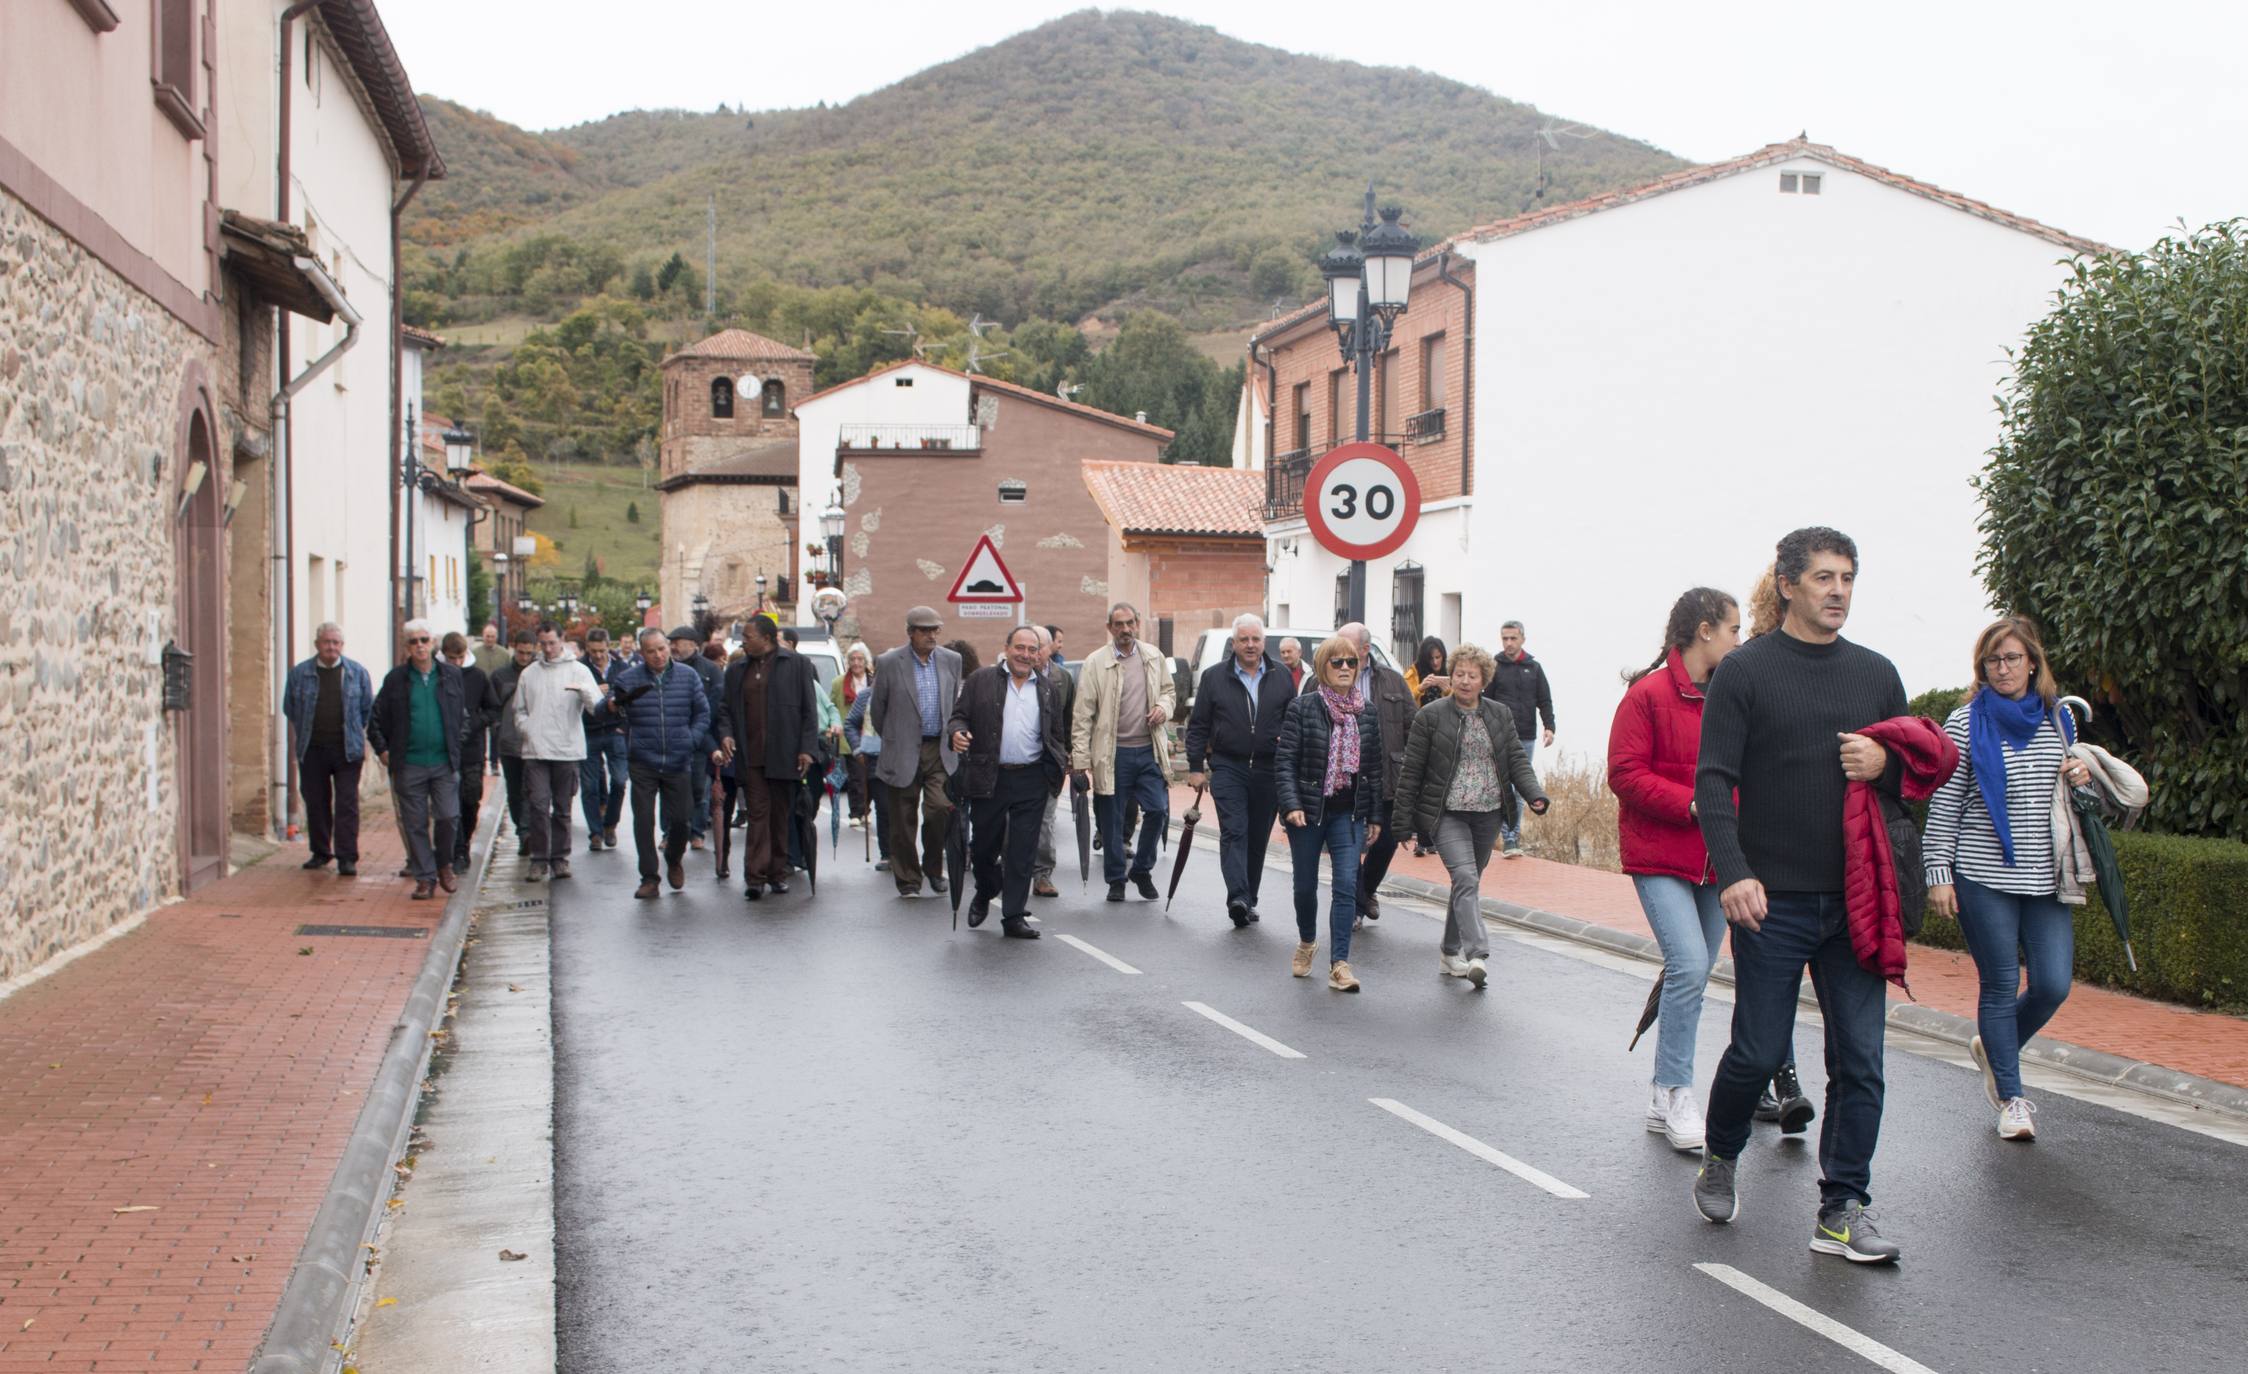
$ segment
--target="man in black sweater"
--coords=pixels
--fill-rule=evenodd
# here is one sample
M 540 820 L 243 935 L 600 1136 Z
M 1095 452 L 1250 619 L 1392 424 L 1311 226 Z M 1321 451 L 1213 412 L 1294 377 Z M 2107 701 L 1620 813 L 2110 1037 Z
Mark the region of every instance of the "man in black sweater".
M 1516 724 L 1525 757 L 1533 758 L 1539 746 L 1551 747 L 1555 736 L 1555 719 L 1550 686 L 1542 664 L 1524 649 L 1526 633 L 1522 621 L 1508 620 L 1501 627 L 1501 652 L 1496 656 L 1494 670 L 1482 693 L 1508 707 Z M 1503 859 L 1521 858 L 1519 795 L 1507 786 L 1500 835 Z
M 1711 1222 L 1730 1222 L 1738 1213 L 1736 1167 L 1762 1087 L 1789 1057 L 1801 974 L 1808 964 L 1824 1021 L 1830 1077 L 1819 1152 L 1821 1201 L 1809 1248 L 1862 1263 L 1893 1262 L 1901 1252 L 1863 1217 L 1883 1107 L 1884 981 L 1858 965 L 1850 939 L 1844 893 L 1843 806 L 1848 783 L 1863 780 L 1895 795 L 1900 769 L 1879 744 L 1854 732 L 1907 709 L 1901 678 L 1889 660 L 1839 636 L 1849 612 L 1857 569 L 1856 545 L 1839 531 L 1813 526 L 1787 535 L 1777 547 L 1776 583 L 1786 609 L 1781 629 L 1760 636 L 1724 660 L 1707 690 L 1693 804 L 1732 928 L 1736 986 L 1731 1038 L 1711 1086 L 1704 1161 L 1691 1194 L 1698 1211 Z

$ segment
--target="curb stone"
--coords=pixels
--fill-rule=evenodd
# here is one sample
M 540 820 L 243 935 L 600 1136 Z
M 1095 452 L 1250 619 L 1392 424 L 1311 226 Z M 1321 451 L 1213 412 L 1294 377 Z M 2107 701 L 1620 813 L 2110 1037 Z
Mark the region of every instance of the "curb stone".
M 2091 1081 L 2198 1109 L 2218 1111 L 2248 1121 L 2248 1089 L 2144 1061 L 2050 1039 L 2042 1035 L 2021 1051 L 2025 1060 Z M 1661 966 L 1661 948 L 1650 935 L 1612 929 L 1558 913 L 1486 897 L 1480 903 L 1486 918 Z M 1978 1031 L 1972 1019 L 1912 1002 L 1890 1004 L 1885 1019 L 1890 1025 L 1964 1048 Z M 1449 886 L 1401 875 L 1386 878 L 1380 889 L 1443 905 L 1449 898 Z M 1712 980 L 1733 985 L 1732 959 L 1720 957 L 1712 970 Z M 1815 993 L 1806 985 L 1798 998 L 1801 1005 L 1816 1006 Z M 1214 851 L 1217 841 L 1214 830 L 1196 837 Z M 1181 823 L 1174 815 L 1168 824 L 1175 833 Z
M 471 876 L 448 900 L 419 973 L 391 1031 L 383 1061 L 370 1085 L 338 1166 L 311 1225 L 249 1374 L 311 1374 L 340 1365 L 339 1345 L 353 1314 L 365 1272 L 362 1245 L 371 1238 L 392 1185 L 391 1165 L 402 1153 L 433 1047 L 430 1036 L 441 1014 L 463 948 L 472 910 L 490 862 L 502 807 L 487 807 L 475 843 Z

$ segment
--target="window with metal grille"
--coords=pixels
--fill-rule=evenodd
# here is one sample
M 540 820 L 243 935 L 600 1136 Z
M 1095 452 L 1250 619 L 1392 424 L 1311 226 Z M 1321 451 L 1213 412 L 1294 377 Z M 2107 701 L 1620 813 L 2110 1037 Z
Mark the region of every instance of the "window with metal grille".
M 1335 580 L 1334 615 L 1332 624 L 1336 629 L 1348 622 L 1350 598 L 1349 591 L 1349 574 L 1338 574 Z M 1310 658 L 1310 650 L 1317 646 L 1306 646 L 1306 660 Z
M 999 501 L 1004 504 L 1020 504 L 1027 502 L 1027 487 L 1024 482 L 1016 480 L 1001 481 L 997 488 Z
M 1410 561 L 1397 565 L 1393 573 L 1392 620 L 1392 651 L 1395 662 L 1406 665 L 1414 662 L 1424 631 L 1425 574 L 1422 565 Z

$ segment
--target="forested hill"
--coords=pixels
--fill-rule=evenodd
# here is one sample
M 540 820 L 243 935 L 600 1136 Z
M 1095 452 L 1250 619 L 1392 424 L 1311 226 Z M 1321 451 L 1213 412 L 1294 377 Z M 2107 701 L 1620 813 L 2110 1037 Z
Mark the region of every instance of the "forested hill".
M 700 287 L 707 203 L 716 196 L 722 310 L 760 277 L 791 287 L 868 286 L 886 296 L 1014 323 L 1035 317 L 1066 322 L 1153 306 L 1202 331 L 1249 324 L 1316 287 L 1311 264 L 1331 228 L 1350 223 L 1369 177 L 1424 236 L 1648 178 L 1681 165 L 1663 152 L 1419 70 L 1365 67 L 1246 43 L 1184 21 L 1142 13 L 1085 11 L 1062 18 L 833 108 L 769 112 L 635 112 L 540 135 L 438 99 L 424 102 L 451 175 L 428 186 L 409 212 L 411 312 L 438 326 L 514 314 L 556 319 L 585 294 L 653 283 L 677 252 L 666 288 Z M 551 235 L 564 251 L 525 254 L 524 243 Z

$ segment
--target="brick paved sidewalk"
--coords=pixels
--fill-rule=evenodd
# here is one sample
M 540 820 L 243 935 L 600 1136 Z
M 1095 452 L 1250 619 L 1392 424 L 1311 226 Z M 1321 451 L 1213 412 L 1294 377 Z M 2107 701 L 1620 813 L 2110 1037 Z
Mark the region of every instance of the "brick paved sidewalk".
M 2248 1088 L 2248 1019 L 2151 1000 L 2080 982 L 2040 1036 Z M 1650 933 L 1628 876 L 1528 857 L 1510 861 L 1494 856 L 1481 884 L 1484 896 L 1638 934 Z M 1975 966 L 1967 954 L 1914 944 L 1911 948 L 1909 977 L 1920 1004 L 1973 1019 L 1979 987 Z M 1445 886 L 1449 877 L 1434 855 L 1417 858 L 1401 849 L 1390 872 Z M 1192 799 L 1191 790 L 1173 787 L 1173 816 L 1182 815 Z M 1215 837 L 1215 808 L 1205 803 L 1202 830 Z M 1890 989 L 1892 1001 L 1906 1000 L 1900 991 Z
M 148 917 L 142 926 L 0 1002 L 0 1306 L 0 1370 L 245 1370 L 268 1328 L 446 904 L 409 901 L 395 826 L 365 825 L 358 879 L 299 870 L 306 851 L 299 843 Z M 422 938 L 298 936 L 299 923 L 416 927 Z

